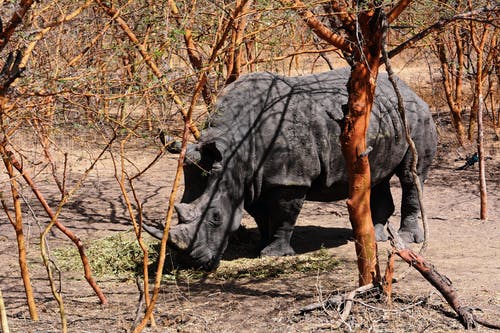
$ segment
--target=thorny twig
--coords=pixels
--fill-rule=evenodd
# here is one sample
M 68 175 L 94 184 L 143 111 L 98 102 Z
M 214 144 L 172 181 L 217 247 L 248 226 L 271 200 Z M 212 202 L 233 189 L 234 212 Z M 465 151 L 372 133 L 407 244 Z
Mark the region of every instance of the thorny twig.
M 49 255 L 47 249 L 47 245 L 46 236 L 53 226 L 57 224 L 57 220 L 64 206 L 75 192 L 79 190 L 90 173 L 94 168 L 96 164 L 107 151 L 117 137 L 116 132 L 105 147 L 85 171 L 80 178 L 69 192 L 64 194 L 60 201 L 56 211 L 51 218 L 51 220 L 40 236 L 40 244 L 42 259 L 47 271 L 52 293 L 59 305 L 60 314 L 63 332 L 67 332 L 67 320 L 63 300 L 61 294 L 56 290 L 52 274 Z M 107 301 L 99 287 L 96 285 L 91 276 L 89 281 L 87 274 L 90 270 L 88 263 L 84 263 L 84 268 L 86 272 L 86 277 L 89 282 L 96 292 L 101 300 L 102 304 L 107 304 Z M 82 256 L 83 246 L 79 246 L 77 244 L 81 257 L 82 261 L 84 261 L 84 257 Z M 80 239 L 79 242 L 81 244 Z
M 49 139 L 43 127 L 38 120 L 34 119 L 32 126 L 35 128 L 35 132 L 37 135 L 45 156 L 51 169 L 51 173 L 54 180 L 61 194 L 64 195 L 64 184 L 60 180 L 57 174 L 57 166 L 55 162 L 49 149 Z
M 148 66 L 156 77 L 163 82 L 169 96 L 173 101 L 176 106 L 177 106 L 185 121 L 187 121 L 189 112 L 185 107 L 183 102 L 171 85 L 166 82 L 164 75 L 155 62 L 153 56 L 148 52 L 147 47 L 140 42 L 135 34 L 125 20 L 120 15 L 120 10 L 100 0 L 95 0 L 95 1 L 107 15 L 113 19 L 120 27 L 137 49 Z M 195 138 L 199 138 L 199 131 L 195 124 L 189 120 L 189 128 Z

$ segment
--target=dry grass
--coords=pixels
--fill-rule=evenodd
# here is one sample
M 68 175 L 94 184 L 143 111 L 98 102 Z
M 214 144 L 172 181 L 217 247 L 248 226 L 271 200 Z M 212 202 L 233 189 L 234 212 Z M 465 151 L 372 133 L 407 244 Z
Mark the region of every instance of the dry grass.
M 179 267 L 174 254 L 169 257 L 169 267 L 165 271 L 164 280 L 199 280 L 208 276 L 213 279 L 220 280 L 231 280 L 244 278 L 267 279 L 288 276 L 295 273 L 322 273 L 331 271 L 338 266 L 339 261 L 333 257 L 324 248 L 317 251 L 305 254 L 287 257 L 240 258 L 232 260 L 223 260 L 217 271 L 210 273 L 193 269 L 184 269 Z M 142 273 L 142 252 L 132 232 L 121 232 L 111 236 L 94 240 L 87 246 L 87 252 L 93 272 L 99 278 L 130 279 Z M 81 262 L 77 250 L 73 247 L 60 247 L 53 250 L 53 254 L 61 271 L 72 272 L 82 271 Z M 149 248 L 149 253 L 153 268 L 158 257 L 159 246 L 156 241 L 147 238 L 146 243 Z

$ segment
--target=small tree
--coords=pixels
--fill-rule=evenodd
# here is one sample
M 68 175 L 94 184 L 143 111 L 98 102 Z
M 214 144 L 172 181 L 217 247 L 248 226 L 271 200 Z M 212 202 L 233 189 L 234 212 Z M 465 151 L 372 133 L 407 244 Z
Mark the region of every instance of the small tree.
M 318 36 L 340 49 L 351 66 L 351 76 L 347 83 L 348 97 L 348 102 L 344 111 L 345 117 L 342 123 L 341 144 L 348 172 L 349 184 L 349 191 L 347 203 L 351 223 L 353 228 L 358 264 L 360 286 L 380 280 L 380 274 L 377 262 L 377 250 L 370 208 L 370 168 L 368 158 L 369 149 L 366 145 L 366 135 L 375 93 L 376 84 L 379 68 L 382 62 L 381 52 L 386 30 L 386 24 L 391 23 L 404 11 L 411 1 L 402 0 L 393 5 L 386 6 L 383 1 L 354 1 L 350 4 L 346 1 L 331 1 L 331 12 L 333 16 L 334 30 L 327 27 L 299 0 L 293 0 L 293 7 Z M 283 3 L 290 5 L 291 1 L 282 0 Z

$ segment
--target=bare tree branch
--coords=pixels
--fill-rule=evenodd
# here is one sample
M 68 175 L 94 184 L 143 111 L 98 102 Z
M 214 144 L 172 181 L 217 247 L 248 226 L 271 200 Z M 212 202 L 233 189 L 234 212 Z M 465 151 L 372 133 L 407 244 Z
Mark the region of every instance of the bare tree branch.
M 109 6 L 100 0 L 95 0 L 97 4 L 101 7 L 108 16 L 115 20 L 120 27 L 126 34 L 130 40 L 138 50 L 146 63 L 150 68 L 155 76 L 159 79 L 164 79 L 164 76 L 154 61 L 153 57 L 148 53 L 147 49 L 138 39 L 124 19 L 120 17 L 120 11 L 113 7 Z M 169 84 L 165 84 L 168 94 L 172 99 L 178 108 L 184 119 L 187 119 L 188 112 L 185 108 L 183 102 L 174 90 Z M 196 139 L 198 139 L 200 135 L 199 131 L 194 123 L 190 123 L 189 126 L 191 132 Z
M 467 12 L 455 15 L 449 18 L 443 18 L 434 24 L 428 27 L 411 38 L 399 45 L 388 53 L 388 57 L 391 58 L 398 54 L 404 50 L 412 46 L 417 42 L 421 40 L 430 34 L 441 29 L 450 23 L 459 20 L 469 20 L 481 14 L 493 12 L 497 13 L 500 9 L 500 3 L 494 3 L 496 4 L 489 5 Z
M 304 21 L 317 35 L 319 37 L 334 46 L 348 53 L 352 52 L 352 45 L 345 39 L 341 36 L 333 32 L 320 21 L 316 17 L 307 7 L 301 0 L 294 0 L 292 4 L 292 0 L 279 0 L 282 4 L 286 6 L 290 6 L 301 16 Z
M 387 15 L 387 20 L 389 24 L 396 20 L 399 16 L 408 6 L 411 2 L 411 0 L 402 0 L 391 9 Z

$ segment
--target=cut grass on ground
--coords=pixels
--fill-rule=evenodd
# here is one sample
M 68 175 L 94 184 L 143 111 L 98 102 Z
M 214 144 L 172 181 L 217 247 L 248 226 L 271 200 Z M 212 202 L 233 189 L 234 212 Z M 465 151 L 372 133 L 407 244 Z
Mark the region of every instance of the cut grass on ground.
M 208 273 L 192 269 L 179 269 L 175 261 L 175 255 L 167 257 L 167 268 L 164 275 L 165 280 L 198 280 L 208 276 L 213 279 L 226 280 L 244 278 L 267 279 L 298 273 L 304 273 L 311 272 L 318 273 L 330 271 L 339 265 L 339 261 L 335 258 L 324 248 L 314 252 L 293 256 L 281 257 L 243 258 L 231 260 L 223 260 L 216 272 Z M 89 242 L 86 247 L 86 251 L 93 273 L 100 278 L 133 278 L 138 275 L 142 275 L 142 252 L 132 232 L 122 232 L 111 236 Z M 53 255 L 62 271 L 77 271 L 83 269 L 77 249 L 73 246 L 53 249 Z M 147 239 L 146 243 L 149 249 L 151 268 L 156 269 L 159 247 L 156 241 Z

